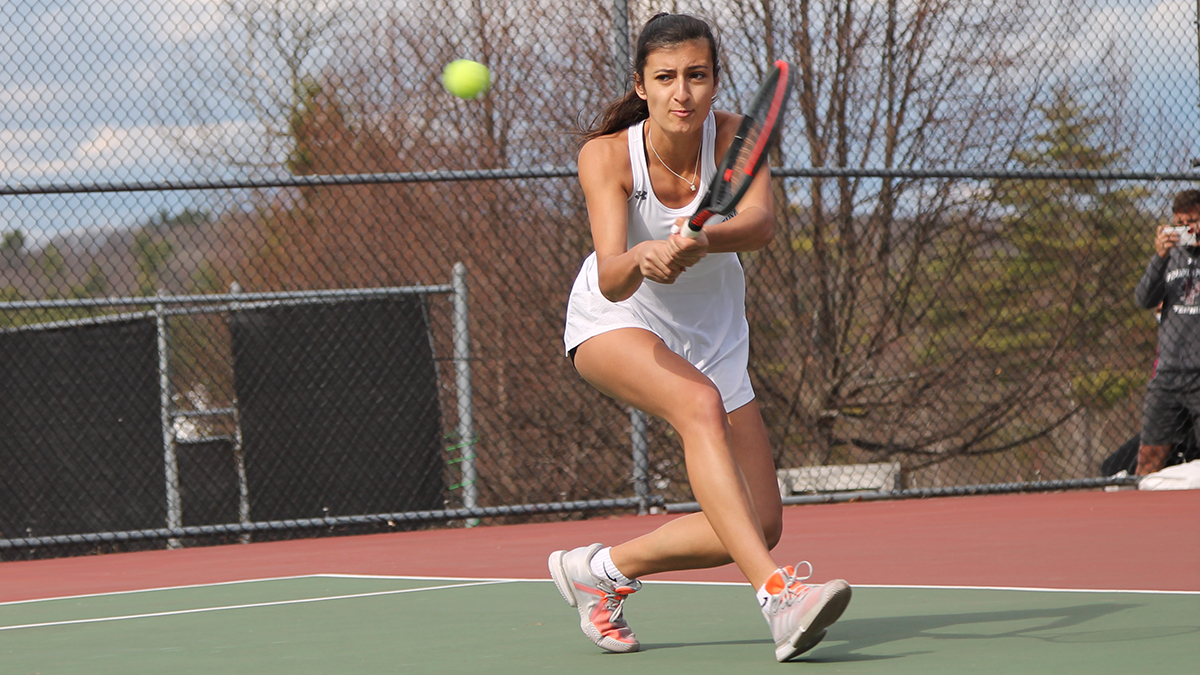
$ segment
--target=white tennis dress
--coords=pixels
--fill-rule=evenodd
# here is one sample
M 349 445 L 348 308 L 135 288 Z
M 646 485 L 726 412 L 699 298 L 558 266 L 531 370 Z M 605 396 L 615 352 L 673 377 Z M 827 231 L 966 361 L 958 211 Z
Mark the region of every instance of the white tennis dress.
M 749 346 L 748 325 L 745 315 L 745 277 L 736 253 L 712 253 L 682 273 L 673 284 L 662 284 L 645 279 L 631 298 L 614 303 L 605 298 L 599 289 L 597 260 L 594 251 L 584 262 L 574 282 L 568 303 L 564 341 L 567 353 L 591 337 L 620 328 L 641 328 L 657 334 L 672 351 L 682 356 L 713 381 L 722 395 L 725 410 L 730 413 L 755 398 L 747 370 Z M 634 188 L 628 201 L 628 248 L 649 239 L 666 239 L 677 217 L 691 217 L 716 173 L 714 154 L 716 123 L 711 111 L 703 126 L 701 182 L 693 202 L 679 209 L 668 208 L 658 201 L 650 184 L 641 121 L 627 130 Z

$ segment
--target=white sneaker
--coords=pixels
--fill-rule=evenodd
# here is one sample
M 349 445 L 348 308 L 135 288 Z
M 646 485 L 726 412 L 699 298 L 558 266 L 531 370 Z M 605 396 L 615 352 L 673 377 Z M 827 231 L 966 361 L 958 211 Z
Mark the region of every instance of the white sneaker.
M 602 544 L 594 544 L 588 547 L 577 548 L 570 551 L 556 551 L 549 556 L 549 570 L 560 593 L 569 605 L 577 608 L 581 618 L 580 625 L 585 635 L 601 648 L 613 652 L 637 652 L 640 644 L 621 614 L 626 597 L 641 588 L 641 583 L 635 580 L 631 586 L 618 586 L 608 579 L 597 578 L 591 571 L 590 561 L 601 548 Z
M 836 580 L 823 584 L 810 584 L 801 583 L 810 576 L 796 577 L 795 568 L 789 566 L 777 570 L 764 586 L 771 596 L 761 608 L 775 640 L 777 661 L 783 662 L 810 650 L 824 638 L 827 628 L 841 616 L 851 599 L 851 587 L 843 580 Z M 805 562 L 800 564 L 807 565 L 811 575 L 811 565 Z

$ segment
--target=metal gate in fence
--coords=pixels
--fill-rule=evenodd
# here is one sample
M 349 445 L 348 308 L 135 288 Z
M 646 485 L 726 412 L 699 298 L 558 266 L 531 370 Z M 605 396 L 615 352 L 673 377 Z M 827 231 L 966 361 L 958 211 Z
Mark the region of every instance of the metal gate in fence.
M 142 307 L 146 309 L 20 325 L 0 332 L 3 343 L 5 440 L 0 441 L 3 493 L 3 548 L 33 547 L 47 544 L 162 539 L 177 547 L 181 536 L 304 527 L 305 522 L 333 517 L 392 511 L 440 510 L 445 502 L 446 480 L 456 480 L 464 509 L 477 507 L 465 267 L 457 264 L 450 284 L 390 288 L 18 302 L 4 303 L 3 311 L 90 313 Z M 197 337 L 215 316 L 229 340 L 210 341 L 200 350 L 207 365 L 233 366 L 237 397 L 224 406 L 176 391 L 173 348 L 196 351 Z M 452 357 L 453 406 L 449 416 L 456 426 L 455 457 L 447 458 L 435 359 L 425 297 L 450 296 Z M 89 518 L 89 513 L 128 513 L 124 518 Z M 74 434 L 55 435 L 59 427 L 70 427 Z

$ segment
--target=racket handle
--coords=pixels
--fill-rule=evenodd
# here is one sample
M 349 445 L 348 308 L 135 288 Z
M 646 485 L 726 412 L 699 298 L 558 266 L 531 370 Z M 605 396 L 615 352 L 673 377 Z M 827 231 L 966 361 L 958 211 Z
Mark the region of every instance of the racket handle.
M 681 229 L 680 234 L 685 237 L 693 239 L 697 238 L 704 224 L 714 213 L 710 210 L 704 209 L 694 215 Z

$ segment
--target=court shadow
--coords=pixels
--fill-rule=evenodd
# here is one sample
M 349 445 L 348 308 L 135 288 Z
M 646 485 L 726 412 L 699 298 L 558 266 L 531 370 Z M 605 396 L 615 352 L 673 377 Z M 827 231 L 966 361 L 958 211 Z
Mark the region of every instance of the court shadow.
M 650 651 L 666 649 L 691 648 L 705 646 L 756 645 L 762 645 L 764 650 L 773 649 L 773 642 L 769 639 L 756 639 L 752 640 L 741 640 L 711 641 L 679 643 L 642 643 L 641 651 Z M 830 661 L 843 662 L 862 662 L 888 660 L 926 652 L 910 652 L 902 654 L 877 655 L 845 653 Z M 814 650 L 821 650 L 825 643 L 817 646 Z M 820 661 L 826 659 L 816 659 Z
M 769 639 L 747 639 L 745 640 L 703 641 L 680 643 L 650 643 L 642 642 L 640 651 L 650 651 L 664 649 L 673 649 L 706 646 L 754 645 L 764 644 L 769 645 L 773 642 Z
M 962 640 L 1033 639 L 1051 642 L 1066 642 L 1072 634 L 1049 636 L 1038 634 L 1048 631 L 1060 631 L 1139 605 L 1115 603 L 1100 603 L 1051 608 L 851 619 L 842 620 L 829 630 L 835 643 L 820 646 L 808 655 L 800 657 L 799 661 L 813 663 L 858 660 L 862 655 L 855 652 L 880 645 L 916 638 L 939 640 Z M 1125 639 L 1135 640 L 1163 636 L 1160 631 L 1136 636 L 1127 633 Z M 974 630 L 955 630 L 970 625 Z M 1094 631 L 1085 631 L 1076 635 L 1089 635 Z M 1015 628 L 1008 624 L 1021 624 Z
M 1142 606 L 1135 603 L 1093 603 L 1050 608 L 845 619 L 831 627 L 829 637 L 810 652 L 790 662 L 812 664 L 881 661 L 931 653 L 931 650 L 915 650 L 883 655 L 861 653 L 873 647 L 918 638 L 937 640 L 977 640 L 990 642 L 1007 639 L 1024 640 L 1032 639 L 1053 643 L 1135 641 L 1200 632 L 1196 627 L 1161 627 L 1151 630 L 1093 631 L 1064 632 L 1071 628 L 1125 610 Z M 773 644 L 770 639 L 643 644 L 644 651 L 722 645 L 763 645 L 765 649 Z
M 657 643 L 651 644 L 643 642 L 640 651 L 651 651 L 663 649 L 692 648 L 704 646 L 755 645 L 762 645 L 763 649 L 769 652 L 774 647 L 771 639 L 755 639 L 753 640 L 734 640 L 679 643 Z M 857 661 L 861 662 L 894 659 L 909 654 L 891 655 L 849 654 L 837 659 L 838 662 L 852 662 Z M 815 649 L 821 649 L 820 645 Z

